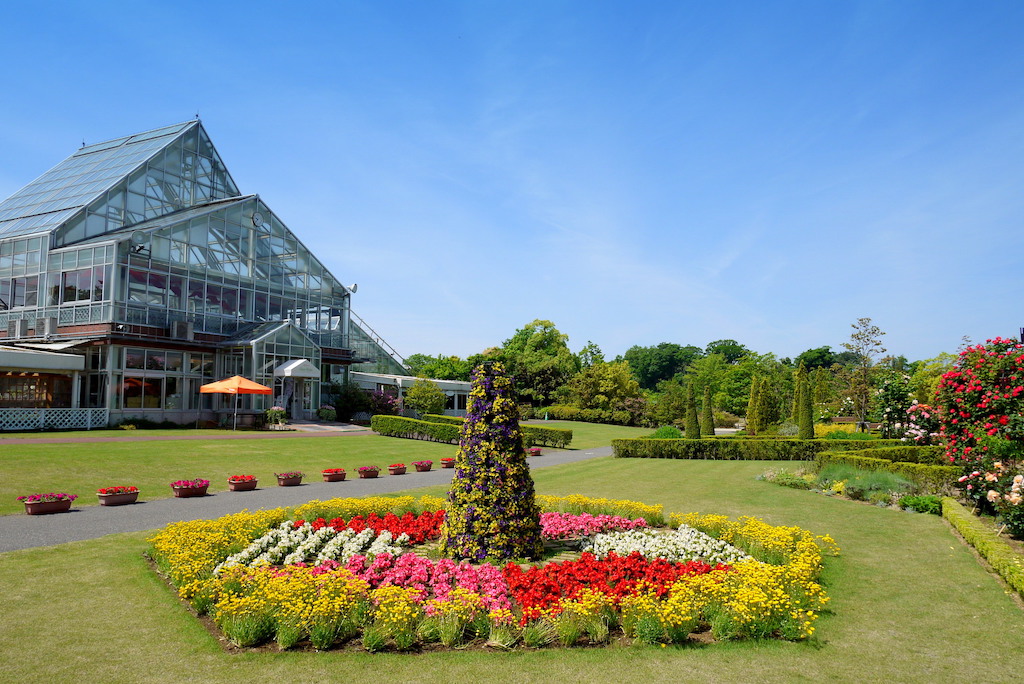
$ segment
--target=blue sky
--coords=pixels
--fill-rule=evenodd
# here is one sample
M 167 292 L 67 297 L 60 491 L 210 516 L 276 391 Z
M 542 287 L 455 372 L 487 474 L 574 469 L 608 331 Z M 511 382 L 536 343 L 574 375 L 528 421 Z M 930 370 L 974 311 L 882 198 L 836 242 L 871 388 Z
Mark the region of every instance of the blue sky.
M 590 2 L 10 3 L 0 24 L 0 82 L 6 95 L 0 110 L 0 196 L 7 197 L 80 146 L 200 116 L 240 188 L 260 195 L 342 281 L 360 283 L 353 308 L 401 353 L 468 355 L 498 344 L 535 318 L 552 320 L 577 350 L 592 339 L 612 358 L 634 344 L 697 344 L 730 337 L 756 350 L 788 357 L 824 344 L 839 350 L 856 318 L 869 317 L 885 332 L 888 351 L 916 359 L 956 350 L 962 339 L 1015 335 L 1024 322 L 1021 304 L 1024 199 L 1024 3 L 1019 2 Z

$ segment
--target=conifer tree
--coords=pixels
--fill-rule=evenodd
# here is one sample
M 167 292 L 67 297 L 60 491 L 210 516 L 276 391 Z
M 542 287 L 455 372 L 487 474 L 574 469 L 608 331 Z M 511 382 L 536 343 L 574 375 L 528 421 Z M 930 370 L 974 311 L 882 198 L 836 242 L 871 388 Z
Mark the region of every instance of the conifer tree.
M 700 429 L 703 436 L 715 436 L 713 413 L 711 389 L 709 385 L 705 385 L 701 413 Z
M 685 432 L 685 438 L 690 439 L 700 439 L 701 433 L 696 406 L 692 382 L 687 382 L 686 399 Z
M 754 376 L 752 379 L 746 417 L 746 433 L 756 436 L 759 424 L 758 417 L 760 381 L 759 376 Z
M 461 430 L 453 481 L 449 493 L 449 503 L 442 528 L 440 547 L 443 556 L 477 561 L 499 561 L 514 558 L 538 558 L 542 550 L 540 512 L 535 500 L 534 484 L 526 460 L 526 453 L 518 420 L 520 411 L 513 397 L 513 383 L 500 362 L 483 363 L 474 371 L 467 416 Z
M 813 393 L 809 376 L 805 373 L 803 378 L 799 382 L 798 394 L 800 406 L 798 418 L 798 438 L 803 439 L 814 439 Z

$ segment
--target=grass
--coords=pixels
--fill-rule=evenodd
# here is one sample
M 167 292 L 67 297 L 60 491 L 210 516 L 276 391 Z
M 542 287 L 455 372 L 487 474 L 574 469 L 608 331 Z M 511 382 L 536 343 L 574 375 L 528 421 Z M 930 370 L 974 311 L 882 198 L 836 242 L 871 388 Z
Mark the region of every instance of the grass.
M 62 491 L 80 495 L 74 506 L 99 505 L 94 493 L 101 487 L 132 485 L 140 488 L 143 501 L 173 496 L 168 483 L 181 479 L 205 478 L 211 481 L 210 492 L 227 491 L 227 477 L 236 474 L 253 474 L 266 485 L 272 483 L 274 473 L 297 470 L 304 472 L 308 478 L 317 478 L 323 468 L 340 467 L 352 473 L 361 465 L 377 465 L 384 470 L 392 463 L 401 462 L 410 467 L 414 460 L 434 460 L 455 455 L 457 446 L 424 441 L 389 438 L 371 435 L 350 435 L 234 440 L 126 441 L 72 444 L 37 444 L 25 439 L 3 445 L 3 476 L 0 480 L 0 514 L 24 513 L 23 505 L 16 501 L 17 496 L 41 492 Z M 556 426 L 574 429 L 573 448 L 584 449 L 610 443 L 612 438 L 629 436 L 640 429 L 614 426 L 559 422 Z M 129 436 L 167 436 L 196 435 L 196 430 L 173 431 L 130 431 Z M 61 436 L 79 436 L 83 433 L 49 433 Z M 125 431 L 115 430 L 116 436 L 125 437 Z
M 940 681 L 1008 681 L 1016 676 L 1024 613 L 938 516 L 906 513 L 779 487 L 753 479 L 771 464 L 765 462 L 601 459 L 535 471 L 538 493 L 560 495 L 573 493 L 662 503 L 668 512 L 696 511 L 759 516 L 773 524 L 797 525 L 836 538 L 843 555 L 829 562 L 825 576 L 833 610 L 819 621 L 816 641 L 798 644 L 779 642 L 727 643 L 685 648 L 644 647 L 496 652 L 470 650 L 412 655 L 349 653 L 228 653 L 191 617 L 168 588 L 149 572 L 142 557 L 147 533 L 114 535 L 90 541 L 0 554 L 0 585 L 4 588 L 5 622 L 0 634 L 0 653 L 6 681 L 46 678 L 109 682 L 160 681 L 322 681 L 386 676 L 389 681 L 624 681 L 749 681 L 782 682 L 819 680 L 927 682 Z M 367 459 L 376 449 L 438 447 L 450 453 L 452 446 L 391 439 L 343 437 L 334 449 L 358 451 Z M 220 442 L 216 448 L 287 447 L 290 459 L 314 458 L 291 445 L 307 440 Z M 86 472 L 94 461 L 107 462 L 108 456 L 67 451 L 61 467 Z M 159 463 L 154 451 L 167 443 L 134 444 L 138 462 Z M 328 448 L 332 438 L 312 438 L 307 449 Z M 371 460 L 382 464 L 391 457 L 382 453 Z M 441 494 L 443 487 L 414 490 Z M 22 464 L 19 477 L 27 477 L 28 466 Z
M 48 678 L 73 678 L 80 681 L 137 681 L 328 680 L 343 670 L 347 678 L 378 678 L 385 671 L 389 681 L 548 681 L 561 678 L 589 681 L 749 681 L 753 671 L 759 681 L 841 680 L 848 681 L 1005 681 L 1015 669 L 1024 614 L 937 516 L 910 514 L 784 489 L 754 479 L 766 466 L 765 462 L 635 461 L 604 458 L 575 465 L 537 470 L 538 492 L 561 495 L 575 493 L 663 503 L 668 511 L 700 511 L 758 515 L 775 524 L 794 524 L 836 537 L 843 556 L 830 562 L 826 576 L 834 613 L 821 618 L 816 642 L 800 644 L 773 642 L 715 644 L 709 647 L 522 650 L 506 654 L 470 650 L 412 656 L 356 653 L 226 653 L 181 606 L 171 591 L 150 574 L 141 557 L 147 534 L 115 535 L 92 541 L 0 554 L 0 585 L 5 588 L 5 628 L 0 633 L 0 653 L 8 681 L 38 677 L 44 665 Z

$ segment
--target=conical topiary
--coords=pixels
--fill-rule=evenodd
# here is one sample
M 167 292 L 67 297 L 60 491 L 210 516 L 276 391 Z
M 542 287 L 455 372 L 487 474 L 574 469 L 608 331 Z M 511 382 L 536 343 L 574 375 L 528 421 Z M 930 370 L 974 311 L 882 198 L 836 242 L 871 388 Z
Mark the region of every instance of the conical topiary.
M 713 413 L 711 387 L 706 385 L 704 389 L 700 418 L 700 429 L 703 436 L 715 436 Z
M 526 460 L 526 453 L 518 420 L 519 412 L 513 397 L 513 383 L 500 362 L 490 362 L 481 365 L 474 371 L 467 416 L 461 430 L 453 481 L 449 493 L 449 502 L 441 534 L 440 549 L 443 556 L 477 561 L 540 557 L 542 549 L 540 513 L 535 501 L 534 485 Z
M 685 432 L 685 438 L 690 439 L 700 439 L 701 435 L 692 382 L 688 382 L 686 386 Z

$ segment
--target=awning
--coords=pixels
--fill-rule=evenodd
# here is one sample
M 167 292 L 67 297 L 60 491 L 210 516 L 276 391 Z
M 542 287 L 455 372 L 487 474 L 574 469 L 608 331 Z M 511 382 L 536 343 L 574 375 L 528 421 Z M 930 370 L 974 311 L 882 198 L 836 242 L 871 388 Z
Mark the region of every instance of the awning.
M 297 359 L 288 361 L 275 368 L 274 373 L 274 377 L 282 377 L 305 378 L 320 379 L 321 373 L 319 369 L 309 361 L 305 359 Z
M 85 357 L 81 355 L 56 353 L 14 348 L 15 347 L 0 347 L 0 368 L 24 371 L 49 371 L 64 372 L 83 371 L 85 367 Z

